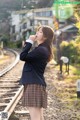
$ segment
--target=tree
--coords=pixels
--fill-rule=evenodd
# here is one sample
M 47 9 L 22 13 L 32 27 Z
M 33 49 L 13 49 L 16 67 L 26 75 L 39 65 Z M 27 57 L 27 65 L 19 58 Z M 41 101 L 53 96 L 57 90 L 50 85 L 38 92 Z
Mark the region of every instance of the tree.
M 75 2 L 74 7 L 74 13 L 78 13 L 77 14 L 80 18 L 80 0 L 72 0 Z

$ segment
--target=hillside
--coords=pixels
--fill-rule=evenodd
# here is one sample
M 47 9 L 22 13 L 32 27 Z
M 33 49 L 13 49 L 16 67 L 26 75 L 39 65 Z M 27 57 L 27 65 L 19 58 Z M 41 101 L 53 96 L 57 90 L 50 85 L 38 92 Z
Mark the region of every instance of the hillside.
M 15 10 L 20 9 L 21 9 L 22 6 L 26 6 L 28 8 L 32 5 L 33 5 L 38 8 L 41 7 L 51 6 L 53 2 L 53 0 L 43 0 L 45 1 L 41 0 L 0 0 L 0 9 L 9 9 L 7 10 L 11 9 L 9 10 L 17 9 Z
M 21 5 L 21 0 L 17 1 L 19 0 L 0 0 L 0 8 L 1 10 L 5 9 L 10 10 L 16 9 L 20 9 Z
M 9 16 L 9 11 L 17 10 L 24 9 L 24 5 L 26 9 L 31 9 L 32 6 L 34 6 L 34 8 L 48 7 L 51 7 L 53 3 L 53 0 L 0 0 L 0 20 L 2 20 L 6 18 L 7 18 L 8 14 Z

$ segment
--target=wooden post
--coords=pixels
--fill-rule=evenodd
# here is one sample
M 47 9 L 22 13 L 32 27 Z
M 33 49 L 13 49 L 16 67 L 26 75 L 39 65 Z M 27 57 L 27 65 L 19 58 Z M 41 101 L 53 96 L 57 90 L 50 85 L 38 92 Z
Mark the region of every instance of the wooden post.
M 77 98 L 80 98 L 80 79 L 78 80 L 77 81 Z

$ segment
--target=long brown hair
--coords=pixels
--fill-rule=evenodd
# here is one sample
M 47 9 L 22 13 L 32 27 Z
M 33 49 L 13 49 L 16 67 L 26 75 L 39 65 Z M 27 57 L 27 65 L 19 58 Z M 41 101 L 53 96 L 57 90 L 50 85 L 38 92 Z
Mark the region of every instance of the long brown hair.
M 54 32 L 52 28 L 48 26 L 42 26 L 41 29 L 42 27 L 43 34 L 46 39 L 44 42 L 44 43 L 48 49 L 50 53 L 48 61 L 50 61 L 52 57 L 52 48 L 54 36 Z

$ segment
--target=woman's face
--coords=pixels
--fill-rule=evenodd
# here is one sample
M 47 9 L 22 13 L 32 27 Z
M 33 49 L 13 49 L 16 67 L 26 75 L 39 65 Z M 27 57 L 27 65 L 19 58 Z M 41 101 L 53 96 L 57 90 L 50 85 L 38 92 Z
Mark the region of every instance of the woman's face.
M 38 42 L 44 42 L 45 40 L 45 38 L 43 34 L 42 28 L 41 28 L 37 31 L 36 36 L 37 43 Z

